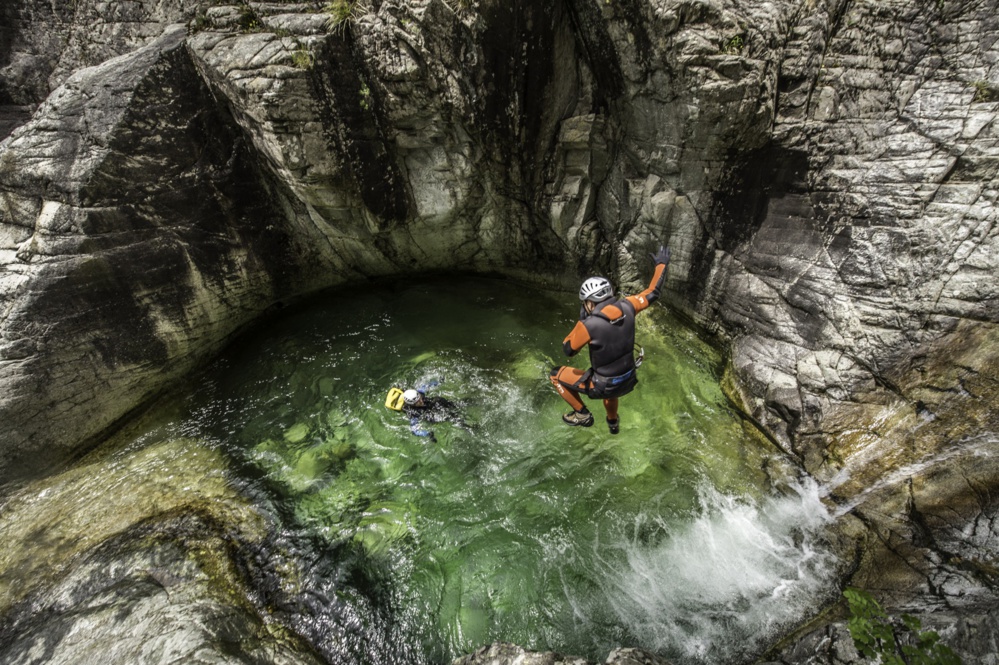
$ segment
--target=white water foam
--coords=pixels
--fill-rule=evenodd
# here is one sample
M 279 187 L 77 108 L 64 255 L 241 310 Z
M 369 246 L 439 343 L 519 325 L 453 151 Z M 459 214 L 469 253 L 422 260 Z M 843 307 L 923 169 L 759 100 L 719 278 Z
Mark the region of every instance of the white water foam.
M 729 662 L 745 660 L 792 623 L 810 614 L 830 592 L 835 562 L 833 555 L 822 547 L 821 535 L 830 518 L 815 482 L 804 481 L 786 495 L 769 497 L 758 504 L 703 489 L 700 514 L 676 527 L 660 522 L 662 537 L 652 544 L 633 541 L 623 543 L 624 564 L 603 559 L 605 566 L 602 590 L 615 614 L 641 644 L 683 662 Z

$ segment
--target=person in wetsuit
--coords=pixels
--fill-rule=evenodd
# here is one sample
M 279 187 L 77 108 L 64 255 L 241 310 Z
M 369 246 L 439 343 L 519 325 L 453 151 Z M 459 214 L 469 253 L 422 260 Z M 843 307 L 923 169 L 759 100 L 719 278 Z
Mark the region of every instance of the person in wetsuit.
M 463 427 L 467 427 L 462 420 L 459 413 L 460 405 L 444 397 L 426 395 L 427 388 L 417 388 L 404 391 L 403 396 L 404 405 L 402 410 L 410 420 L 410 430 L 414 435 L 429 438 L 431 442 L 437 442 L 433 431 L 425 428 L 423 423 L 431 423 L 450 422 Z
M 669 250 L 662 245 L 657 254 L 650 256 L 655 264 L 655 270 L 648 288 L 638 294 L 617 299 L 609 281 L 602 277 L 592 277 L 583 282 L 579 295 L 581 302 L 580 319 L 563 342 L 563 350 L 570 358 L 589 345 L 590 368 L 584 371 L 570 366 L 554 367 L 549 378 L 560 395 L 574 410 L 562 417 L 568 425 L 588 427 L 594 423 L 594 418 L 580 397 L 581 392 L 593 399 L 602 399 L 610 434 L 618 434 L 620 426 L 618 403 L 620 397 L 632 391 L 638 380 L 634 355 L 635 337 L 635 316 L 658 299 L 665 280 L 669 261 Z

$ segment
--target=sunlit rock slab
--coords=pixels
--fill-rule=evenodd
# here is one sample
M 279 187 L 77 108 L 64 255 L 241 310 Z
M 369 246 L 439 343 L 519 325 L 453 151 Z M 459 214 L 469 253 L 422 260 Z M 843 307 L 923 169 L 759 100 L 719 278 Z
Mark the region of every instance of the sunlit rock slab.
M 32 663 L 44 654 L 45 663 L 167 663 L 176 661 L 234 663 L 256 662 L 321 663 L 300 638 L 268 618 L 253 601 L 257 593 L 248 587 L 240 558 L 259 547 L 267 532 L 268 520 L 232 489 L 223 458 L 197 441 L 175 440 L 112 458 L 101 458 L 22 489 L 4 502 L 0 531 L 8 545 L 0 556 L 0 609 L 6 618 L 0 634 L 0 652 L 5 663 Z

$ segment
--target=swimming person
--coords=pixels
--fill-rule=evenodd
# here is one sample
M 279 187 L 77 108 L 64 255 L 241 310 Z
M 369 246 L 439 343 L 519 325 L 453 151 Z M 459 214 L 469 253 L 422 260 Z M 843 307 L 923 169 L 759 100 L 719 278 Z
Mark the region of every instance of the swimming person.
M 436 386 L 438 382 L 433 382 L 428 385 L 406 390 L 402 394 L 403 405 L 402 410 L 410 420 L 410 430 L 414 435 L 429 438 L 431 442 L 437 442 L 433 431 L 425 428 L 423 423 L 431 423 L 450 422 L 467 429 L 459 414 L 460 405 L 442 396 L 427 396 L 426 393 L 429 388 Z
M 639 294 L 620 298 L 615 297 L 611 283 L 604 277 L 590 277 L 583 282 L 579 294 L 581 302 L 580 319 L 563 342 L 563 349 L 566 355 L 572 357 L 588 344 L 591 367 L 585 371 L 569 366 L 554 367 L 551 372 L 550 380 L 564 400 L 574 409 L 562 418 L 568 425 L 590 427 L 595 419 L 579 396 L 582 391 L 591 399 L 602 399 L 610 434 L 618 434 L 620 425 L 617 403 L 620 397 L 632 391 L 638 381 L 634 354 L 635 340 L 635 316 L 658 299 L 665 279 L 669 261 L 669 249 L 661 245 L 659 251 L 651 257 L 655 264 L 655 270 L 648 288 Z

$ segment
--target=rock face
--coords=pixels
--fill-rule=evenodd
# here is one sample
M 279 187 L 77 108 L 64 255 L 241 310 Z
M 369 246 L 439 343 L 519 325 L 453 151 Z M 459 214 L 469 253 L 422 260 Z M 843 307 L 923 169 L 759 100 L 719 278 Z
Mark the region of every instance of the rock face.
M 251 317 L 245 307 L 262 309 L 273 302 L 273 290 L 283 277 L 262 272 L 260 264 L 293 265 L 294 244 L 275 222 L 279 215 L 259 184 L 243 140 L 217 109 L 206 86 L 190 89 L 199 79 L 184 49 L 185 29 L 176 27 L 140 51 L 76 73 L 39 108 L 30 124 L 15 133 L 4 145 L 0 166 L 5 184 L 3 238 L 3 381 L 4 460 L 7 473 L 39 464 L 38 450 L 47 450 L 55 461 L 69 457 L 80 440 L 113 422 L 168 380 L 193 367 L 205 348 L 215 348 L 233 328 Z M 156 133 L 148 132 L 154 110 Z
M 471 654 L 453 661 L 452 665 L 590 665 L 589 661 L 577 657 L 567 656 L 553 652 L 529 652 L 515 645 L 504 643 L 495 643 L 484 647 Z M 624 648 L 612 651 L 605 660 L 605 665 L 669 665 L 669 662 L 653 654 L 638 649 Z
M 14 0 L 0 9 L 0 128 L 16 127 L 0 148 L 0 480 L 16 480 L 64 462 L 176 377 L 183 375 L 275 303 L 324 287 L 422 271 L 464 269 L 569 285 L 586 273 L 605 272 L 632 289 L 648 274 L 647 253 L 664 240 L 673 250 L 667 301 L 730 345 L 726 383 L 734 400 L 874 533 L 898 535 L 912 547 L 888 547 L 909 565 L 924 555 L 944 563 L 924 574 L 950 576 L 950 559 L 977 590 L 992 587 L 996 506 L 986 500 L 999 477 L 989 470 L 970 488 L 955 473 L 972 453 L 991 461 L 999 424 L 999 304 L 997 207 L 999 163 L 999 26 L 989 5 L 968 0 L 738 3 L 721 0 L 476 0 L 375 0 L 338 26 L 313 3 L 76 2 L 70 10 L 32 0 Z M 902 579 L 884 591 L 916 588 L 948 602 L 960 587 Z M 968 531 L 985 534 L 971 551 L 947 543 Z M 928 519 L 921 506 L 953 506 L 945 520 Z M 874 568 L 860 561 L 860 579 Z
M 259 549 L 268 532 L 268 520 L 231 489 L 222 457 L 195 440 L 174 440 L 122 457 L 110 464 L 92 462 L 45 479 L 6 500 L 0 533 L 26 546 L 7 549 L 0 559 L 0 610 L 6 618 L 0 631 L 0 646 L 6 663 L 165 663 L 177 662 L 318 664 L 324 662 L 305 641 L 274 623 L 273 608 L 263 607 L 257 591 L 248 588 L 253 551 Z
M 820 478 L 831 479 L 859 446 L 895 446 L 895 440 L 883 440 L 875 422 L 906 409 L 931 418 L 948 392 L 960 390 L 957 382 L 935 383 L 936 397 L 915 391 L 927 362 L 966 335 L 967 329 L 996 322 L 995 177 L 999 165 L 989 78 L 995 79 L 994 20 L 976 5 L 956 3 L 929 12 L 900 2 L 888 12 L 881 7 L 830 4 L 794 31 L 783 61 L 773 140 L 748 163 L 757 175 L 743 174 L 734 191 L 745 192 L 741 220 L 724 204 L 716 208 L 717 237 L 726 239 L 750 227 L 751 236 L 721 245 L 725 252 L 706 275 L 707 302 L 717 301 L 714 317 L 737 334 L 733 365 L 752 412 Z M 989 361 L 981 354 L 966 365 L 969 375 Z

